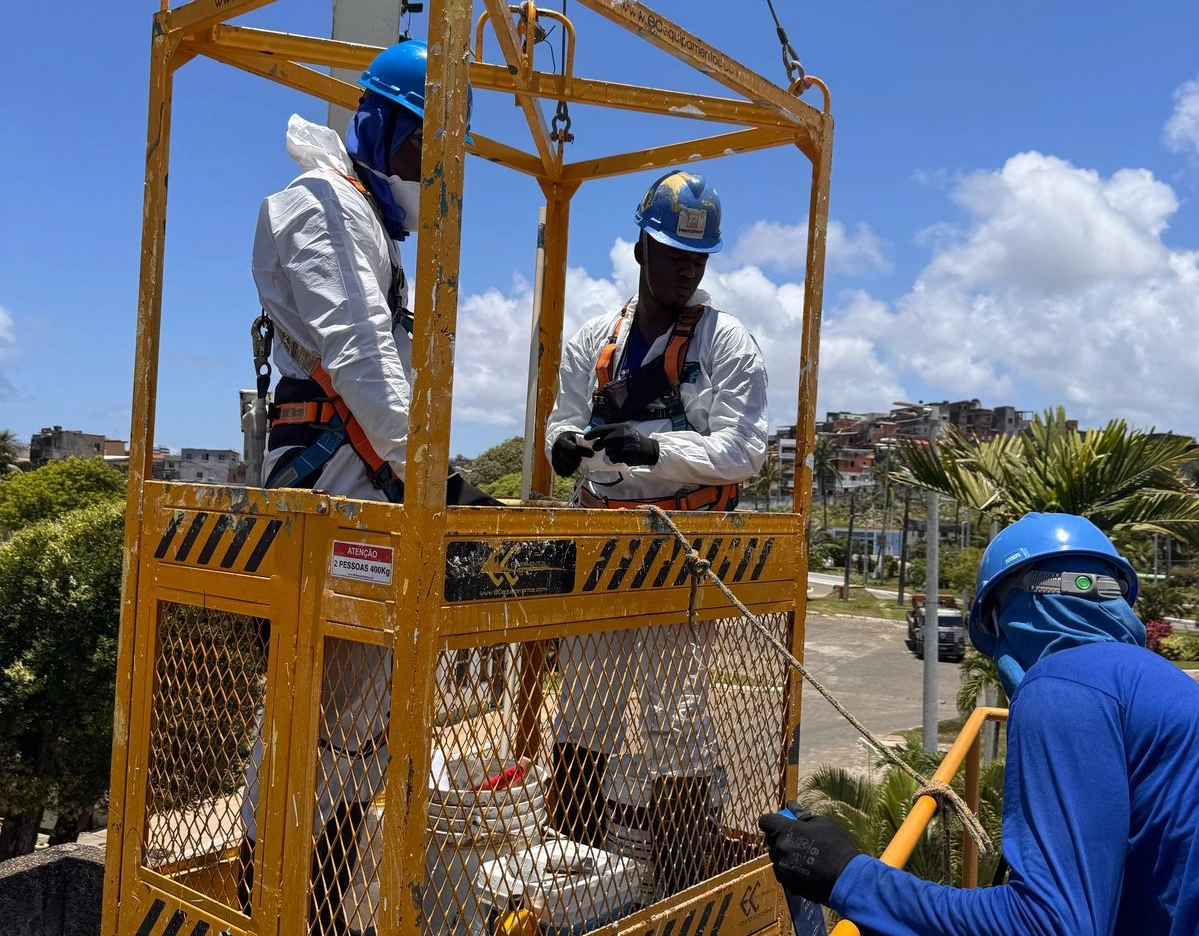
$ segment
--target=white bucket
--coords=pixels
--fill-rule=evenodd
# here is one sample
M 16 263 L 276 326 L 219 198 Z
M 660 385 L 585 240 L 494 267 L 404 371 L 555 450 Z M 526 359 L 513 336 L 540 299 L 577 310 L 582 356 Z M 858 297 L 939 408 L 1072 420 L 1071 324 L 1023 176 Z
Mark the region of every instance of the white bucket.
M 486 911 L 480 904 L 475 884 L 480 865 L 517 850 L 533 847 L 540 843 L 546 823 L 543 773 L 534 765 L 520 782 L 495 790 L 473 790 L 469 789 L 511 766 L 497 757 L 466 757 L 447 760 L 440 752 L 434 752 L 429 788 L 423 909 L 426 923 L 425 931 L 432 936 L 487 936 Z
M 606 818 L 605 849 L 611 853 L 631 859 L 636 863 L 640 884 L 636 900 L 640 906 L 647 906 L 654 901 L 655 881 L 650 813 L 653 790 L 653 775 L 640 754 L 624 754 L 608 761 L 601 786 Z
M 477 876 L 478 901 L 486 919 L 487 933 L 496 925 L 504 912 L 518 906 L 530 907 L 537 919 L 543 936 L 579 936 L 634 910 L 640 883 L 636 861 L 557 837 L 531 848 L 481 863 Z M 571 874 L 553 873 L 555 868 L 574 867 L 580 869 Z

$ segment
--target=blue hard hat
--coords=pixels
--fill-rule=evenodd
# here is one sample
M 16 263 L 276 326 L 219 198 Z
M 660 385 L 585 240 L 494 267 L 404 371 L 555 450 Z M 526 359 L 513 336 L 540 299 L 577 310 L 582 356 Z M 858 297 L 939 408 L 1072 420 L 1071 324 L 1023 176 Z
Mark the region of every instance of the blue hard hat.
M 1063 557 L 1097 559 L 1110 567 L 1122 590 L 1124 600 L 1130 605 L 1134 604 L 1138 591 L 1138 578 L 1130 563 L 1118 552 L 1107 535 L 1086 518 L 1069 514 L 1032 512 L 1000 531 L 985 550 L 978 569 L 975 593 L 969 616 L 969 629 L 972 642 L 981 649 L 993 645 L 994 635 L 984 630 L 990 611 L 987 603 L 994 597 L 996 589 L 1018 572 L 1046 559 Z
M 405 40 L 380 52 L 359 78 L 357 83 L 367 90 L 380 95 L 405 108 L 423 120 L 425 105 L 425 89 L 427 54 L 427 43 L 423 40 Z M 473 102 L 473 92 L 468 83 L 466 117 L 467 131 L 467 142 L 471 142 L 469 132 Z
M 657 241 L 691 252 L 712 253 L 721 250 L 721 200 L 715 189 L 699 174 L 675 170 L 661 177 L 646 192 L 635 213 L 635 220 L 639 227 Z

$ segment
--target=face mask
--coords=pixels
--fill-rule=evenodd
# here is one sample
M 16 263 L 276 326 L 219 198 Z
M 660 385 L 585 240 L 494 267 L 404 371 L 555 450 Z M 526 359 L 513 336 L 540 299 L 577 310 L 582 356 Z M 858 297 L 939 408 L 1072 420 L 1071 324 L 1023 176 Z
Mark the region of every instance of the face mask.
M 406 181 L 397 176 L 386 176 L 375 170 L 368 167 L 363 167 L 380 179 L 386 182 L 393 200 L 404 212 L 403 231 L 414 232 L 417 228 L 417 224 L 419 212 L 419 203 L 420 183 L 416 181 Z
M 397 176 L 388 176 L 387 179 L 391 193 L 395 201 L 405 212 L 404 229 L 411 232 L 416 230 L 419 212 L 419 205 L 420 183 L 416 181 L 406 181 Z

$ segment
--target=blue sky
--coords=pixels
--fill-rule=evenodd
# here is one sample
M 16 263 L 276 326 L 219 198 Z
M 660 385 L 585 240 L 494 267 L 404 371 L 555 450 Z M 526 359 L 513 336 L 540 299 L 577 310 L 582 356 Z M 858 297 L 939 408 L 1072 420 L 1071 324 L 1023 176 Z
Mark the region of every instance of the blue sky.
M 807 69 L 830 83 L 837 126 L 818 410 L 880 410 L 896 399 L 970 399 L 1031 409 L 1060 404 L 1087 425 L 1122 416 L 1137 426 L 1199 433 L 1199 206 L 1199 6 L 1183 0 L 1142 4 L 1017 0 L 1003 4 L 856 2 L 801 4 L 774 4 Z M 7 181 L 0 207 L 0 425 L 25 439 L 45 424 L 129 438 L 150 23 L 156 0 L 102 4 L 69 0 L 56 6 L 55 28 L 35 4 L 15 4 L 0 38 L 5 84 L 0 170 Z M 177 75 L 156 443 L 241 449 L 235 391 L 253 385 L 247 329 L 257 310 L 248 257 L 258 203 L 296 174 L 282 143 L 289 113 L 324 121 L 324 104 L 199 59 Z M 529 179 L 474 159 L 468 162 L 452 449 L 469 455 L 522 430 L 537 188 Z M 768 357 L 773 425 L 794 423 L 808 165 L 796 151 L 779 150 L 697 164 L 723 195 L 725 250 L 712 261 L 705 284 L 719 305 L 750 324 Z M 635 286 L 632 210 L 653 173 L 586 184 L 572 202 L 568 323 L 613 310 Z M 766 0 L 651 0 L 650 4 L 776 83 L 786 80 Z M 713 92 L 711 83 L 569 2 L 568 12 L 579 28 L 576 74 L 662 87 Z M 719 130 L 580 107 L 573 112 L 571 160 Z M 310 35 L 329 34 L 329 2 L 281 0 L 241 22 Z M 488 135 L 523 144 L 528 136 L 509 97 L 476 94 L 475 127 Z M 424 34 L 426 14 L 412 17 L 413 34 Z M 416 249 L 408 242 L 403 251 L 411 274 Z

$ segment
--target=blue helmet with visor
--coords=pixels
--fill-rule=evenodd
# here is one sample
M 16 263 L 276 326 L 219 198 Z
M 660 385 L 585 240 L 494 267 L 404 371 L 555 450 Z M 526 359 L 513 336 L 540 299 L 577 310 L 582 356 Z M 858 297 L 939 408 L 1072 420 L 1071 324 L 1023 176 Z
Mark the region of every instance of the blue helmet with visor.
M 972 643 L 982 652 L 993 655 L 998 634 L 997 611 L 1007 593 L 1014 588 L 1037 594 L 1071 595 L 1099 600 L 1122 598 L 1132 606 L 1138 593 L 1138 578 L 1130 563 L 1120 554 L 1107 536 L 1088 519 L 1077 515 L 1033 512 L 1000 531 L 987 547 L 980 561 L 968 625 Z M 1071 560 L 1077 560 L 1076 568 L 1071 566 Z

